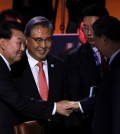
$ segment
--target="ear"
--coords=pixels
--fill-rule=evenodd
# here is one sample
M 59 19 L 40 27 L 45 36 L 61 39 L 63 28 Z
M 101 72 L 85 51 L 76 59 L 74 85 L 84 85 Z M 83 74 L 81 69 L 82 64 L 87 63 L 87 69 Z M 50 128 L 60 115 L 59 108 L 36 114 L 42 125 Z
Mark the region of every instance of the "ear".
M 109 39 L 104 35 L 102 37 L 105 44 L 108 44 Z
M 0 47 L 3 51 L 6 47 L 6 39 L 2 38 L 0 40 Z

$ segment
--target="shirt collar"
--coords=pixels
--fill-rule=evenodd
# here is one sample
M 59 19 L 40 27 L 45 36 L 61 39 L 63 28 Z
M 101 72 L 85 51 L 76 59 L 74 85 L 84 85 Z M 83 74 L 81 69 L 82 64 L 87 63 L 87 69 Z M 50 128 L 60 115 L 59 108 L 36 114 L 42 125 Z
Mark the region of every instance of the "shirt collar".
M 98 50 L 96 47 L 92 47 L 93 51 L 96 53 Z
M 29 64 L 31 68 L 34 68 L 39 61 L 35 60 L 28 52 L 28 50 L 26 50 L 26 56 L 27 54 Z M 44 65 L 47 65 L 47 60 L 43 60 L 45 61 L 42 61 Z

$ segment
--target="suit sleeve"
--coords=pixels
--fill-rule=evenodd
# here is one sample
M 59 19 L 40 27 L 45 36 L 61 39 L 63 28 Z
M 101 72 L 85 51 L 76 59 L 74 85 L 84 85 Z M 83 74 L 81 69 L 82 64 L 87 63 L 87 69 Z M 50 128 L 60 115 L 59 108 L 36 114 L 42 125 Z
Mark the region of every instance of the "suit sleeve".
M 20 94 L 19 93 L 17 87 L 16 87 L 14 82 L 13 81 L 11 73 L 9 72 L 7 67 L 1 65 L 0 68 L 0 101 L 1 101 L 10 108 L 11 108 L 17 111 L 18 112 L 19 112 L 26 116 L 31 117 L 35 119 L 46 119 L 51 118 L 54 105 L 54 103 L 46 102 L 27 97 Z

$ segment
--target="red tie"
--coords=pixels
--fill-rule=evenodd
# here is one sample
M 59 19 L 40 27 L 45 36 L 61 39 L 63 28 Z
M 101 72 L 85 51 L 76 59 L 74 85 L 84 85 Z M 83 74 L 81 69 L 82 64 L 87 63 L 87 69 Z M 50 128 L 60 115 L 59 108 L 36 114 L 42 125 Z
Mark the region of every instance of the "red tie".
M 43 69 L 43 62 L 38 62 L 39 71 L 38 74 L 38 78 L 40 90 L 40 93 L 42 100 L 47 101 L 48 97 L 48 88 L 47 83 Z

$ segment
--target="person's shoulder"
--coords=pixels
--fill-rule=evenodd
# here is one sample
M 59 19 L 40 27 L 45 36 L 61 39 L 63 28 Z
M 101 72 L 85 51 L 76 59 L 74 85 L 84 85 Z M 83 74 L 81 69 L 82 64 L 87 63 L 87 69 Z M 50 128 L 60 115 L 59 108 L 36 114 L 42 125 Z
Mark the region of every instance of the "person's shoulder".
M 16 77 L 20 75 L 24 72 L 24 68 L 25 69 L 28 62 L 27 61 L 27 56 L 24 54 L 20 61 L 16 62 L 15 63 L 11 65 L 11 71 L 14 77 Z
M 63 59 L 59 58 L 58 56 L 49 54 L 47 57 L 47 60 L 52 62 L 63 63 Z
M 69 55 L 75 55 L 80 53 L 80 50 L 81 52 L 84 48 L 84 45 L 81 45 L 71 51 L 70 53 L 69 51 Z
M 21 59 L 21 60 L 18 61 L 11 65 L 12 66 L 16 66 L 17 68 L 17 66 L 21 68 L 20 64 L 21 65 L 22 64 L 23 65 L 27 63 L 27 58 L 26 53 L 24 53 Z
M 73 50 L 68 54 L 68 57 L 72 57 L 70 58 L 75 57 L 73 58 L 81 57 L 82 55 L 82 58 L 85 54 L 86 56 L 90 48 L 90 45 L 88 43 L 84 43 L 86 44 L 83 44 L 79 46 Z
M 58 70 L 59 71 L 60 70 L 64 70 L 65 66 L 65 64 L 64 60 L 58 57 L 59 56 L 51 55 L 47 55 L 47 58 L 48 66 Z

